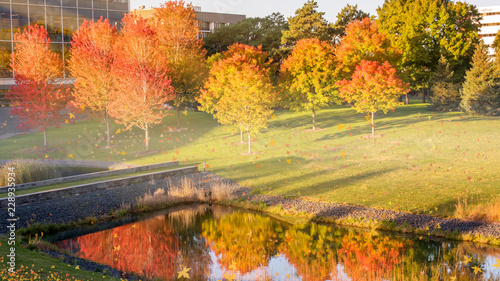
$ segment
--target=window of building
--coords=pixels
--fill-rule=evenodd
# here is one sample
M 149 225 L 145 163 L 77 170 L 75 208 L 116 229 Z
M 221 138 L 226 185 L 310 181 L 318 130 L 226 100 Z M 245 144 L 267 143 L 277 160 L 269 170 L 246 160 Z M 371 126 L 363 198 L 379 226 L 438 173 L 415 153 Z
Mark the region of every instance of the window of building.
M 0 4 L 0 40 L 12 40 L 11 35 L 11 30 L 10 13 L 10 9 L 9 5 L 6 5 Z
M 10 56 L 12 52 L 12 46 L 11 42 L 0 42 L 0 78 L 12 78 L 13 76 L 12 71 L 10 65 Z
M 46 7 L 46 28 L 48 32 L 49 36 L 50 39 L 54 42 L 62 42 L 62 25 L 61 12 L 61 8 L 57 7 Z
M 210 22 L 201 22 L 200 25 L 200 29 L 203 30 L 210 30 Z
M 482 26 L 500 26 L 500 22 L 498 23 L 486 23 L 480 25 Z

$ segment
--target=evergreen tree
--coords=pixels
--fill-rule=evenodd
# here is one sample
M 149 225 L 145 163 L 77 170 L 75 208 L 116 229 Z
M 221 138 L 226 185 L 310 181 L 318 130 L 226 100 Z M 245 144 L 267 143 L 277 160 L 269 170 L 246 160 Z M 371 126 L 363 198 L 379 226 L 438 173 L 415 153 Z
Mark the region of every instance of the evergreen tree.
M 348 25 L 352 22 L 356 20 L 362 21 L 363 18 L 370 17 L 370 14 L 358 9 L 357 5 L 352 6 L 348 4 L 337 14 L 337 20 L 334 25 L 336 40 L 338 43 L 340 40 L 340 38 L 346 35 L 345 30 Z
M 430 82 L 431 86 L 431 105 L 428 107 L 432 110 L 441 111 L 447 111 L 458 110 L 461 98 L 460 96 L 459 85 L 455 83 L 453 79 L 454 73 L 450 68 L 450 66 L 448 62 L 444 56 L 441 56 L 439 63 L 436 70 L 433 74 Z
M 463 89 L 461 93 L 462 100 L 461 107 L 466 113 L 473 114 L 495 115 L 500 112 L 500 82 L 498 68 L 490 61 L 486 48 L 482 42 L 481 42 L 475 52 L 472 63 L 472 68 L 466 72 L 465 82 L 463 84 Z
M 282 33 L 281 43 L 288 47 L 295 46 L 296 42 L 302 39 L 314 38 L 323 41 L 331 41 L 333 33 L 333 29 L 324 18 L 324 13 L 316 10 L 318 7 L 317 2 L 312 0 L 308 0 L 304 5 L 295 12 L 295 16 L 288 18 L 289 30 L 284 30 Z

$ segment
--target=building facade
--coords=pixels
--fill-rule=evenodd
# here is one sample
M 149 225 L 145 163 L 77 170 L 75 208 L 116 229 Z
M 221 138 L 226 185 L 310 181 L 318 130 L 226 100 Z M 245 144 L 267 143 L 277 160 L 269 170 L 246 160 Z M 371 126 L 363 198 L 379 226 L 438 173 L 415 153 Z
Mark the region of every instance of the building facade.
M 197 6 L 193 6 L 196 16 L 196 17 L 200 24 L 200 37 L 205 37 L 207 34 L 212 32 L 219 27 L 227 25 L 234 24 L 246 18 L 246 15 L 232 14 L 223 13 L 205 12 L 201 11 L 201 7 Z M 155 8 L 147 9 L 143 6 L 138 9 L 134 10 L 134 12 L 141 16 L 145 18 L 151 17 L 154 12 Z
M 495 55 L 495 51 L 493 47 L 493 42 L 496 36 L 500 29 L 500 6 L 491 6 L 487 7 L 478 7 L 479 12 L 482 17 L 481 24 L 481 28 L 479 33 L 485 45 L 488 47 L 489 55 L 493 57 Z
M 84 20 L 97 20 L 101 17 L 110 19 L 111 23 L 119 25 L 125 13 L 129 13 L 129 0 L 9 0 L 0 0 L 0 89 L 7 89 L 14 84 L 13 78 L 13 74 L 10 67 L 10 56 L 14 47 L 13 39 L 14 35 L 28 26 L 36 24 L 45 26 L 51 40 L 50 48 L 54 51 L 60 53 L 63 58 L 67 59 L 69 54 L 70 44 L 73 34 Z

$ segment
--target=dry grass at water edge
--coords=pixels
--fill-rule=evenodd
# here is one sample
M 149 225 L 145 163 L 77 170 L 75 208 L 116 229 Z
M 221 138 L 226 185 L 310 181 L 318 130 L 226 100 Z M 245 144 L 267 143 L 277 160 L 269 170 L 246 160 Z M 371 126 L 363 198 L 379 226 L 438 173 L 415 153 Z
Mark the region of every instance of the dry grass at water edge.
M 207 183 L 200 183 L 187 177 L 183 177 L 180 181 L 174 183 L 169 179 L 168 184 L 169 188 L 158 188 L 153 193 L 148 192 L 142 197 L 138 198 L 137 202 L 139 206 L 153 206 L 168 203 L 183 203 L 219 201 L 233 200 L 237 198 L 236 192 L 241 188 L 236 184 L 226 179 L 212 179 Z

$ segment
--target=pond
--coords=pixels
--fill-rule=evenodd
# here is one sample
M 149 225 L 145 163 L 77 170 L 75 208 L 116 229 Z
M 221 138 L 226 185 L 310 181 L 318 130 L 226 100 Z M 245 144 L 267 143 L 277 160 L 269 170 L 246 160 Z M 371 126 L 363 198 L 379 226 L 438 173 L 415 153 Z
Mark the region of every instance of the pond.
M 300 225 L 292 225 L 263 214 L 221 206 L 189 205 L 139 217 L 132 217 L 70 232 L 60 233 L 50 239 L 60 248 L 69 250 L 77 256 L 127 272 L 139 274 L 149 280 L 174 280 L 184 268 L 191 280 L 500 280 L 500 248 L 491 246 L 444 240 L 431 240 L 424 237 L 399 235 L 366 230 L 311 223 Z

